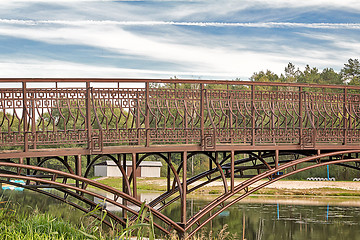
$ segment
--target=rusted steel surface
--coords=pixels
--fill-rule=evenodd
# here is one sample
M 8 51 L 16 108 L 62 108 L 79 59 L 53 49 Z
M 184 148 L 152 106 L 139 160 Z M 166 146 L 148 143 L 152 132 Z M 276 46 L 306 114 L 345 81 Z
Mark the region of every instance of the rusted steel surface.
M 20 179 L 26 181 L 25 188 L 36 188 L 40 183 L 47 184 L 43 187 L 50 188 L 57 188 L 55 187 L 71 190 L 76 190 L 71 192 L 73 195 L 77 194 L 77 198 L 82 198 L 84 194 L 103 200 L 121 208 L 131 213 L 136 216 L 139 214 L 136 210 L 120 203 L 116 200 L 120 198 L 125 199 L 139 208 L 143 203 L 134 197 L 116 189 L 89 179 L 73 174 L 51 169 L 28 165 L 5 162 L 0 162 L 0 181 L 5 181 L 10 184 L 14 184 L 8 180 L 11 179 Z M 149 206 L 153 215 L 158 218 L 164 223 L 168 224 L 171 228 L 180 231 L 182 230 L 179 225 L 155 209 L 150 207 Z M 23 169 L 29 169 L 45 173 L 51 174 L 51 179 L 48 180 L 38 176 L 28 176 L 21 174 Z M 106 192 L 113 194 L 113 198 L 105 197 L 94 191 L 94 189 L 87 189 L 88 186 L 96 187 Z M 68 179 L 72 179 L 80 182 L 83 184 L 75 186 L 67 182 Z M 4 173 L 4 168 L 17 169 L 17 173 L 12 173 L 8 172 Z M 163 227 L 156 224 L 159 229 L 166 233 L 170 232 Z M 63 179 L 63 182 L 57 182 L 56 179 L 60 177 Z M 66 200 L 68 194 L 66 194 L 63 200 Z M 84 202 L 86 200 L 80 200 Z
M 348 148 L 357 148 L 360 142 L 360 88 L 345 86 L 323 86 L 304 84 L 284 84 L 232 81 L 217 81 L 171 80 L 101 79 L 0 79 L 0 82 L 19 82 L 19 88 L 0 88 L 0 147 L 20 149 L 25 152 L 40 148 L 81 147 L 92 153 L 100 153 L 110 146 L 125 146 L 150 148 L 160 145 L 170 145 L 189 144 L 199 146 L 204 150 L 213 150 L 226 145 L 260 147 L 269 145 L 308 148 L 324 148 L 343 149 L 344 145 Z M 84 87 L 62 88 L 34 88 L 28 86 L 34 82 L 65 82 L 63 85 L 71 81 L 83 82 Z M 91 86 L 102 81 L 106 82 L 121 83 L 117 87 L 105 88 Z M 142 83 L 144 87 L 126 88 L 126 82 Z
M 190 238 L 201 228 L 208 223 L 221 212 L 238 202 L 245 197 L 270 184 L 294 174 L 314 168 L 334 164 L 342 164 L 351 162 L 355 162 L 357 166 L 360 162 L 360 159 L 351 157 L 353 155 L 358 156 L 359 151 L 348 150 L 350 151 L 342 151 L 310 156 L 290 161 L 276 168 L 274 166 L 272 169 L 257 175 L 241 183 L 235 188 L 234 192 L 228 192 L 215 199 L 188 220 L 185 231 L 191 230 L 187 237 Z M 303 167 L 295 168 L 306 162 L 313 163 L 312 165 Z M 269 179 L 255 187 L 254 184 L 265 178 Z M 287 174 L 277 175 L 277 171 L 286 171 Z M 240 196 L 236 196 L 236 199 L 229 199 L 236 194 L 240 194 Z M 215 210 L 218 205 L 221 205 L 221 209 Z M 248 187 L 254 187 L 251 189 Z
M 166 191 L 146 205 L 161 223 L 155 225 L 165 233 L 175 230 L 183 237 L 191 236 L 222 211 L 262 187 L 292 174 L 328 164 L 335 164 L 360 170 L 360 87 L 232 81 L 160 79 L 0 79 L 0 181 L 12 184 L 11 179 L 22 179 L 26 181 L 25 187 L 68 203 L 86 212 L 91 212 L 96 204 L 90 197 L 102 198 L 122 209 L 122 218 L 110 213 L 109 217 L 121 224 L 139 215 L 137 208 L 142 204 L 137 198 L 137 180 L 140 163 L 148 158 L 161 158 L 167 165 Z M 111 160 L 116 164 L 122 177 L 122 191 L 107 186 L 87 179 L 96 161 Z M 217 180 L 223 184 L 223 194 L 191 216 L 186 209 L 187 195 Z M 208 170 L 189 178 L 188 160 L 198 155 L 202 155 L 209 160 Z M 163 210 L 177 201 L 180 205 L 178 219 L 165 215 Z M 50 160 L 57 160 L 66 172 L 42 167 Z M 114 196 L 109 198 L 92 191 L 88 186 L 99 188 Z M 86 204 L 88 209 L 68 200 L 68 195 Z M 56 188 L 58 194 L 48 192 L 40 188 Z M 265 177 L 269 180 L 257 187 L 253 186 Z M 250 178 L 240 184 L 234 178 Z M 131 160 L 133 166 L 126 166 L 127 160 Z M 70 86 L 72 82 L 82 86 Z

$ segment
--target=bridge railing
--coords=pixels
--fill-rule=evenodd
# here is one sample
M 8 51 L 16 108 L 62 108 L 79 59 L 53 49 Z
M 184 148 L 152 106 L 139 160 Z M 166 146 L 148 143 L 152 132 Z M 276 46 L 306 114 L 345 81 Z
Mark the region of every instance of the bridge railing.
M 341 86 L 298 84 L 264 83 L 235 81 L 178 80 L 109 79 L 0 79 L 0 145 L 3 150 L 17 148 L 25 151 L 38 148 L 83 147 L 95 152 L 101 152 L 103 147 L 115 145 L 139 145 L 144 146 L 178 144 L 197 144 L 208 150 L 215 149 L 217 145 L 278 145 L 282 144 L 300 145 L 304 148 L 313 148 L 317 144 L 333 144 L 343 145 L 360 143 L 360 88 L 352 86 Z M 80 82 L 82 87 L 67 87 L 68 82 Z M 40 87 L 46 82 L 56 83 L 55 87 Z M 104 87 L 102 82 L 112 82 L 116 86 Z M 5 87 L 10 83 L 19 83 L 18 87 Z M 130 87 L 131 83 L 141 84 L 137 87 Z M 38 83 L 36 87 L 29 86 L 34 82 Z M 60 81 L 63 86 L 58 88 Z

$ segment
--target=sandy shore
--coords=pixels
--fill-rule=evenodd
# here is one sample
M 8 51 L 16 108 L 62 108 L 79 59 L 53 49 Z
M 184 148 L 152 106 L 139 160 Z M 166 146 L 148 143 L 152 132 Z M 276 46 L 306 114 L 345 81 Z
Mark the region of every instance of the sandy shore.
M 284 180 L 282 181 L 278 181 L 267 186 L 265 188 L 286 189 L 310 189 L 331 188 L 337 189 L 354 190 L 360 190 L 360 182 L 340 181 L 300 181 Z M 145 180 L 150 184 L 155 184 L 161 186 L 166 186 L 166 180 L 162 179 L 153 179 L 149 180 Z M 215 181 L 205 186 L 208 187 L 212 187 L 223 186 L 222 181 Z M 257 183 L 250 187 L 255 187 L 265 182 L 265 180 L 262 180 Z M 235 180 L 235 186 L 245 180 Z M 229 187 L 231 182 L 228 182 Z M 202 182 L 201 180 L 196 183 Z
M 267 186 L 266 188 L 287 189 L 310 189 L 329 188 L 333 188 L 351 190 L 360 190 L 360 182 L 346 182 L 338 181 L 340 182 L 334 181 L 293 181 L 288 180 L 284 181 L 278 181 Z M 261 181 L 258 183 L 253 185 L 255 186 L 260 185 L 260 184 L 265 182 L 266 181 Z

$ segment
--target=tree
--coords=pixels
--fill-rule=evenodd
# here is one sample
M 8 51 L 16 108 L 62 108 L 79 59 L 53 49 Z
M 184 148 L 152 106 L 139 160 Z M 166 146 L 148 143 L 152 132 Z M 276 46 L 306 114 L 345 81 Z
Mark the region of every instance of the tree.
M 285 66 L 285 76 L 282 76 L 284 82 L 291 83 L 295 83 L 297 82 L 299 77 L 301 73 L 301 72 L 298 68 L 296 71 L 295 65 L 290 62 L 289 62 L 287 66 L 286 68 Z
M 344 66 L 341 71 L 342 80 L 350 85 L 360 85 L 360 63 L 358 59 L 351 59 L 350 57 L 347 64 L 344 64 Z
M 331 68 L 324 68 L 320 75 L 321 79 L 319 83 L 322 84 L 331 84 L 342 85 L 343 83 L 342 78 L 341 80 L 341 75 L 337 73 Z
M 278 75 L 274 73 L 269 70 L 265 71 L 267 72 L 262 71 L 253 74 L 250 79 L 251 81 L 262 82 L 280 82 L 280 79 Z
M 302 83 L 317 84 L 321 81 L 321 77 L 319 71 L 316 67 L 311 68 L 309 65 L 306 65 L 304 72 L 301 72 L 301 73 L 298 79 L 298 82 Z

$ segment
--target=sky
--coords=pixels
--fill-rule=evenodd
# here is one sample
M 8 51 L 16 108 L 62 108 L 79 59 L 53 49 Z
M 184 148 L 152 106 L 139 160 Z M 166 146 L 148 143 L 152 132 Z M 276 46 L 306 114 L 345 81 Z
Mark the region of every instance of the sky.
M 235 79 L 248 80 L 253 73 L 269 69 L 279 75 L 290 61 L 302 70 L 308 65 L 321 69 L 330 67 L 339 72 L 349 58 L 360 58 L 360 1 L 356 0 L 320 0 L 291 0 L 197 1 L 78 1 L 74 0 L 14 1 L 2 0 L 0 7 L 0 78 L 16 78 L 20 77 L 33 78 L 70 78 L 77 77 L 90 78 L 168 78 L 172 77 L 198 79 Z

